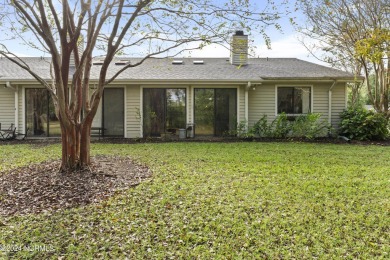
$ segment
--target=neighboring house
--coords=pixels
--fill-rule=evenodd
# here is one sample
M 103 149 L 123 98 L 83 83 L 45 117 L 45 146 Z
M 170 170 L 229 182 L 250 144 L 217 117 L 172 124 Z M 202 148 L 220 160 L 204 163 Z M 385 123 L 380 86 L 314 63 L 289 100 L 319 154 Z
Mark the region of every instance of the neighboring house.
M 168 132 L 177 133 L 177 129 L 195 124 L 195 135 L 221 135 L 235 129 L 238 122 L 248 122 L 250 127 L 265 114 L 271 122 L 282 112 L 292 116 L 313 112 L 322 114 L 322 118 L 337 128 L 340 120 L 339 115 L 347 105 L 347 83 L 357 80 L 355 75 L 293 58 L 262 58 L 248 59 L 247 48 L 247 37 L 238 31 L 232 38 L 232 54 L 230 58 L 173 58 L 149 59 L 140 66 L 127 69 L 112 83 L 106 87 L 101 105 L 93 123 L 93 127 L 104 129 L 105 136 L 118 136 L 129 138 L 152 136 L 159 136 Z M 28 128 L 28 136 L 60 136 L 60 129 L 49 94 L 32 76 L 3 57 L 0 61 L 0 107 L 0 122 L 3 128 L 13 123 L 22 134 Z M 22 58 L 44 78 L 50 79 L 50 58 Z M 109 69 L 109 76 L 129 62 L 136 62 L 137 58 L 118 58 Z M 95 59 L 91 76 L 91 90 L 97 81 L 101 62 Z

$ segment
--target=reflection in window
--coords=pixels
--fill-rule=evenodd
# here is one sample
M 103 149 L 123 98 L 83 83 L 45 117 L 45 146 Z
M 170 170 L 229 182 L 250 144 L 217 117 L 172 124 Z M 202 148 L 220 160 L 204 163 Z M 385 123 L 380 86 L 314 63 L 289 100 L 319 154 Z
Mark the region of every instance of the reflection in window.
M 282 113 L 291 114 L 303 114 L 310 113 L 311 109 L 311 87 L 278 87 L 277 92 L 277 110 L 278 114 Z
M 186 96 L 185 93 L 185 89 L 166 89 L 167 114 L 166 115 L 166 129 L 172 129 L 183 128 L 185 127 L 186 119 L 185 101 Z
M 161 136 L 162 133 L 166 133 L 168 132 L 174 134 L 178 133 L 177 129 L 186 127 L 186 93 L 185 89 L 175 89 L 149 88 L 143 90 L 143 130 L 144 136 Z
M 124 132 L 124 88 L 105 88 L 103 95 L 103 120 L 104 136 L 122 136 L 123 138 Z
M 195 115 L 196 135 L 215 135 L 217 136 L 228 135 L 236 130 L 237 122 L 237 90 L 232 88 L 200 89 L 196 88 L 194 92 L 195 98 L 194 97 L 195 105 Z
M 28 130 L 28 135 L 35 136 L 57 136 L 61 134 L 60 124 L 58 119 L 55 113 L 54 105 L 48 92 L 46 89 L 26 89 L 26 127 Z

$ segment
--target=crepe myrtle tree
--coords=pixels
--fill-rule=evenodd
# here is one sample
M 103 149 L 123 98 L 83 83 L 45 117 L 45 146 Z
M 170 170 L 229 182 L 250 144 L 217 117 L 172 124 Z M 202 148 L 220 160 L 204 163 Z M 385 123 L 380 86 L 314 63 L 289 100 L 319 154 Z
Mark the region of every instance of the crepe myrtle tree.
M 222 45 L 226 42 L 228 34 L 236 28 L 244 29 L 247 33 L 262 35 L 268 45 L 269 41 L 264 29 L 272 25 L 278 28 L 277 21 L 280 17 L 279 9 L 284 3 L 279 3 L 276 7 L 273 0 L 259 2 L 246 0 L 105 0 L 100 1 L 84 0 L 2 0 L 1 19 L 1 28 L 3 39 L 0 50 L 0 54 L 24 69 L 50 92 L 60 124 L 62 144 L 62 171 L 71 171 L 90 164 L 90 134 L 92 122 L 101 100 L 104 88 L 123 72 L 141 64 L 148 59 L 164 56 L 175 56 L 186 50 L 199 48 L 211 43 L 218 43 Z M 11 51 L 6 40 L 16 40 L 50 55 L 50 79 L 45 78 L 30 65 Z M 115 56 L 134 54 L 142 58 L 133 63 L 128 63 L 112 75 L 107 73 Z M 99 52 L 105 54 L 100 58 L 102 62 L 95 90 L 90 90 L 90 76 L 93 58 Z M 75 69 L 70 69 L 70 60 L 74 60 Z M 84 49 L 77 48 L 82 42 Z
M 297 5 L 306 18 L 306 23 L 299 28 L 300 32 L 312 39 L 316 39 L 315 43 L 310 44 L 306 42 L 305 46 L 313 53 L 319 50 L 326 54 L 318 58 L 330 64 L 331 66 L 343 69 L 359 75 L 363 75 L 366 79 L 367 91 L 369 99 L 377 112 L 383 112 L 390 116 L 389 106 L 390 62 L 390 7 L 389 0 L 297 0 Z M 358 81 L 352 85 L 353 99 L 357 100 L 358 93 L 361 87 Z M 367 80 L 372 77 L 375 80 Z

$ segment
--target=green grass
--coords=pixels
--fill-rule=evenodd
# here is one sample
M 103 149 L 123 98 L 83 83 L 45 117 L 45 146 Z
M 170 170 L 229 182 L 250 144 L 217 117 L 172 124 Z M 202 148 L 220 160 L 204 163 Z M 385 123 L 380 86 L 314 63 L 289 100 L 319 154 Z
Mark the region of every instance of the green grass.
M 5 220 L 7 226 L 0 226 L 0 245 L 50 245 L 54 251 L 24 250 L 8 253 L 0 252 L 0 257 L 31 258 L 39 259 L 62 256 L 67 259 L 82 258 L 115 258 L 162 259 L 170 258 L 229 259 L 310 259 L 314 258 L 325 259 L 388 259 L 390 247 L 389 195 L 390 149 L 382 146 L 325 145 L 290 143 L 168 143 L 162 144 L 111 145 L 105 144 L 92 145 L 93 154 L 129 155 L 152 168 L 154 176 L 151 180 L 119 194 L 106 202 L 96 205 L 64 211 L 52 214 L 15 217 Z M 59 156 L 59 146 L 55 145 L 34 150 L 26 146 L 0 147 L 1 151 L 7 149 L 2 159 L 2 170 L 34 161 L 40 161 Z M 22 154 L 30 159 L 13 161 Z

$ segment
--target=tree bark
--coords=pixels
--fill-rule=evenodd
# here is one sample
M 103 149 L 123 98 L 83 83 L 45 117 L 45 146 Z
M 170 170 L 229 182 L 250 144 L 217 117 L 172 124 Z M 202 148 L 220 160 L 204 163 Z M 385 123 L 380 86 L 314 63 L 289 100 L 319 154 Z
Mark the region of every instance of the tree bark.
M 92 122 L 91 120 L 88 120 L 77 126 L 72 124 L 67 128 L 61 125 L 62 137 L 62 161 L 60 171 L 63 172 L 72 172 L 76 170 L 82 169 L 89 165 L 91 161 L 90 158 L 90 133 Z
M 90 163 L 90 134 L 91 130 L 92 120 L 88 120 L 86 121 L 85 121 L 81 129 L 80 148 L 80 166 L 83 167 L 88 166 Z

